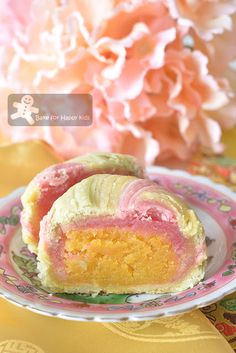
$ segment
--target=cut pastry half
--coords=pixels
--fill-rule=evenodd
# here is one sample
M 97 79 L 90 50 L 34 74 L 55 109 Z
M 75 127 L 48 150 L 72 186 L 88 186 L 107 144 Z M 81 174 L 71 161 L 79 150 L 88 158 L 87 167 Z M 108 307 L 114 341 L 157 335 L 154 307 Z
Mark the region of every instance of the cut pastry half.
M 151 181 L 130 176 L 99 174 L 87 178 L 73 186 L 63 195 L 55 201 L 50 211 L 43 219 L 41 225 L 38 258 L 39 262 L 38 267 L 42 284 L 53 292 L 82 293 L 159 293 L 181 291 L 193 286 L 203 279 L 205 271 L 206 255 L 205 237 L 203 227 L 194 211 L 185 204 L 180 198 Z

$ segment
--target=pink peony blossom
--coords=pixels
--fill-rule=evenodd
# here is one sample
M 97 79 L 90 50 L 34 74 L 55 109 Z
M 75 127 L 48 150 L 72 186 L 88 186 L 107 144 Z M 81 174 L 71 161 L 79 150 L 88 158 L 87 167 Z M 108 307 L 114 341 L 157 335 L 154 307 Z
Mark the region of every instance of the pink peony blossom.
M 14 141 L 38 138 L 44 139 L 54 146 L 56 150 L 67 158 L 86 152 L 97 150 L 120 152 L 133 154 L 148 164 L 153 163 L 156 158 L 165 158 L 175 156 L 186 160 L 200 144 L 203 148 L 219 153 L 222 149 L 220 142 L 221 131 L 219 121 L 213 119 L 215 111 L 228 104 L 229 96 L 227 85 L 209 73 L 207 56 L 197 50 L 193 51 L 183 47 L 183 37 L 189 32 L 190 22 L 176 21 L 175 16 L 178 10 L 165 1 L 149 0 L 112 1 L 108 0 L 93 1 L 81 0 L 35 0 L 28 7 L 28 21 L 14 10 L 11 0 L 3 12 L 11 15 L 12 25 L 5 26 L 9 40 L 2 46 L 0 86 L 1 92 L 5 98 L 5 105 L 0 108 L 4 118 L 1 121 L 2 130 Z M 6 109 L 7 95 L 14 92 L 47 93 L 91 93 L 93 97 L 93 125 L 89 127 L 9 127 L 6 121 Z
M 211 112 L 217 109 L 223 105 L 228 101 L 227 97 L 215 80 L 209 74 L 207 68 L 207 59 L 203 54 L 197 51 L 190 52 L 186 49 L 181 51 L 171 50 L 167 51 L 165 65 L 159 70 L 149 72 L 146 83 L 147 91 L 151 93 L 151 101 L 156 107 L 158 115 L 144 123 L 160 144 L 161 157 L 173 156 L 173 150 L 178 158 L 189 158 L 196 145 L 200 144 L 207 149 L 212 150 L 217 153 L 222 152 L 222 146 L 220 143 L 220 137 L 221 133 L 219 124 L 211 118 Z M 159 86 L 155 85 L 158 81 Z
M 228 128 L 233 127 L 236 123 L 236 95 L 235 97 L 236 89 L 236 47 L 235 43 L 236 33 L 236 14 L 232 17 L 233 21 L 233 26 L 231 32 L 225 32 L 222 36 L 218 36 L 214 38 L 212 42 L 207 43 L 207 54 L 209 58 L 209 66 L 212 73 L 217 76 L 223 78 L 221 79 L 227 80 L 226 84 L 230 83 L 229 84 L 229 90 L 231 90 L 231 98 L 230 103 L 225 106 L 214 113 L 214 118 L 220 122 L 221 126 Z
M 211 40 L 215 34 L 222 34 L 226 30 L 230 31 L 232 28 L 232 20 L 230 16 L 232 14 L 236 11 L 236 0 L 166 0 L 166 1 L 174 18 L 178 19 L 178 22 L 193 26 L 200 36 L 201 36 L 206 40 Z
M 214 76 L 219 78 L 218 81 L 222 86 L 224 90 L 230 98 L 229 104 L 217 110 L 212 113 L 212 117 L 219 122 L 221 126 L 225 128 L 229 128 L 233 127 L 236 123 L 236 98 L 235 94 L 236 90 L 236 47 L 235 43 L 236 33 L 236 13 L 232 18 L 233 25 L 231 31 L 227 31 L 222 35 L 214 37 L 212 41 L 204 42 L 200 41 L 195 34 L 194 39 L 195 43 L 195 47 L 202 51 L 208 58 L 209 61 L 208 66 L 210 71 Z

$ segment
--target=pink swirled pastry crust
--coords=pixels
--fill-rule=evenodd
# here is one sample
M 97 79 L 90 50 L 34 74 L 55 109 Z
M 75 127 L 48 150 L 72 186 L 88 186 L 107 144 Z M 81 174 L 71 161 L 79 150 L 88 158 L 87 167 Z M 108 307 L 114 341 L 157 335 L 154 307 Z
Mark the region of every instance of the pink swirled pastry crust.
M 72 186 L 87 177 L 97 173 L 101 174 L 103 173 L 127 175 L 133 175 L 139 177 L 143 177 L 143 170 L 134 157 L 127 155 L 112 153 L 106 153 L 98 152 L 84 155 L 60 164 L 51 166 L 40 173 L 31 181 L 22 197 L 23 211 L 21 217 L 22 230 L 23 240 L 32 252 L 37 253 L 37 248 L 39 239 L 40 221 L 42 220 L 43 216 L 47 214 L 55 200 L 62 195 Z
M 196 214 L 180 198 L 151 181 L 130 176 L 124 176 L 104 174 L 98 174 L 87 178 L 76 184 L 55 201 L 51 209 L 41 222 L 40 237 L 38 252 L 38 267 L 42 284 L 53 292 L 84 293 L 138 293 L 142 292 L 153 293 L 159 293 L 183 290 L 193 286 L 203 278 L 205 269 L 206 253 L 204 230 Z

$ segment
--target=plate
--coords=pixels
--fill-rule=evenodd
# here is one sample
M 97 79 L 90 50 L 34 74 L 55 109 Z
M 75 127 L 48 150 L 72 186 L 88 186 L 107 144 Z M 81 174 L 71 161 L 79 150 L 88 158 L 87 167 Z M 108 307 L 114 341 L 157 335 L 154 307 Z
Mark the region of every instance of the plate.
M 42 287 L 37 276 L 36 258 L 23 243 L 21 237 L 21 227 L 19 221 L 22 207 L 19 199 L 25 188 L 19 188 L 8 196 L 0 200 L 0 295 L 6 299 L 17 305 L 38 313 L 70 320 L 87 321 L 101 321 L 105 322 L 127 320 L 133 321 L 154 319 L 159 317 L 175 315 L 208 305 L 218 300 L 224 296 L 236 290 L 236 195 L 230 190 L 222 185 L 213 183 L 205 177 L 193 176 L 185 172 L 157 167 L 148 168 L 148 176 L 159 184 L 184 197 L 186 201 L 197 213 L 205 228 L 208 251 L 208 261 L 206 273 L 204 280 L 192 288 L 179 293 L 169 293 L 162 295 L 139 294 L 103 295 L 92 296 L 75 294 L 50 294 Z

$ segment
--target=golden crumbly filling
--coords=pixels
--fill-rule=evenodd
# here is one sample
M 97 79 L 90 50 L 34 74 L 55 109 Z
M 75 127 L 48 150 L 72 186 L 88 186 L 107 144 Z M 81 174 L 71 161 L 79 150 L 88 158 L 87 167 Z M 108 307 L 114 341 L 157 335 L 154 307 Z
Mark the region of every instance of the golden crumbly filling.
M 114 287 L 118 286 L 165 283 L 172 280 L 177 271 L 179 261 L 174 252 L 171 243 L 167 240 L 157 235 L 144 236 L 116 227 L 102 229 L 89 229 L 77 231 L 71 231 L 66 234 L 65 251 L 65 266 L 68 277 L 68 283 L 76 283 L 74 284 L 86 283 L 95 284 L 103 288 L 108 285 Z

